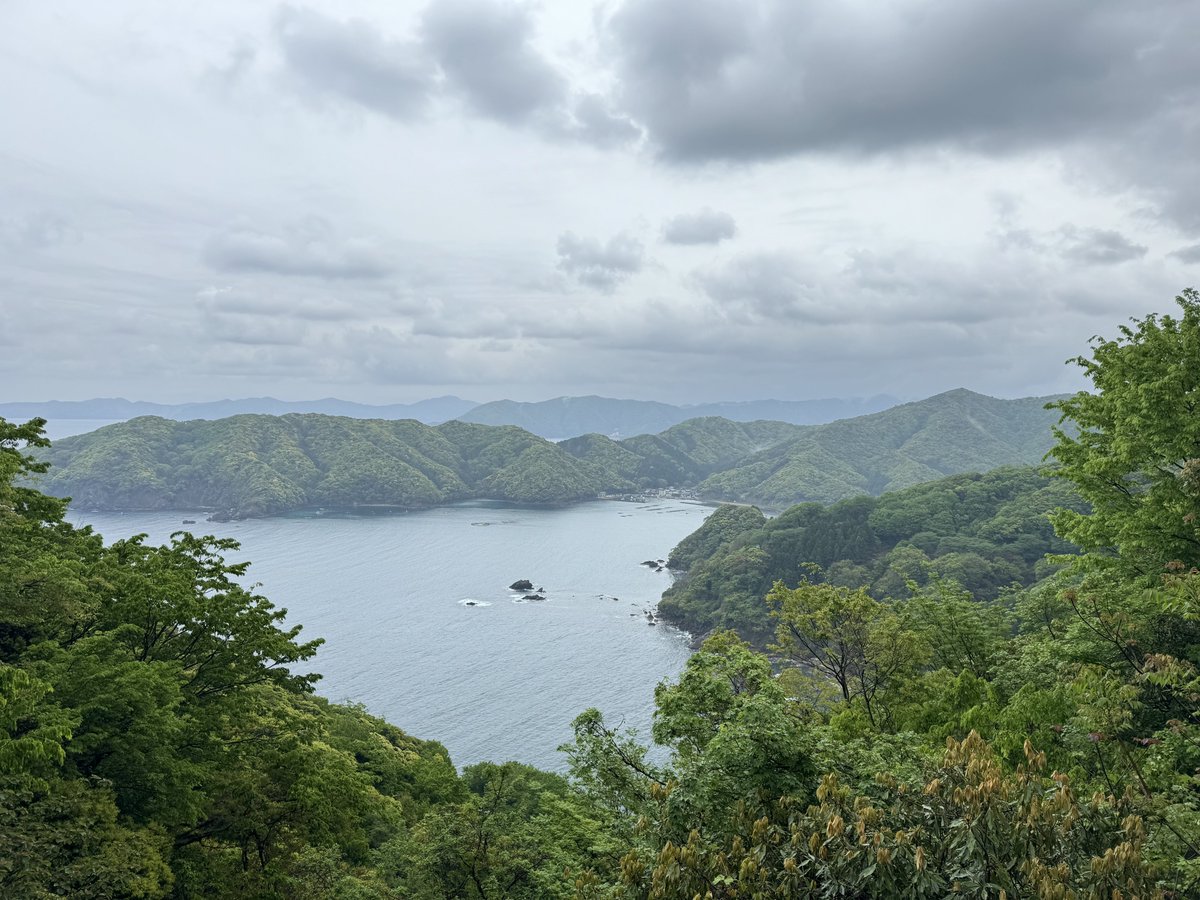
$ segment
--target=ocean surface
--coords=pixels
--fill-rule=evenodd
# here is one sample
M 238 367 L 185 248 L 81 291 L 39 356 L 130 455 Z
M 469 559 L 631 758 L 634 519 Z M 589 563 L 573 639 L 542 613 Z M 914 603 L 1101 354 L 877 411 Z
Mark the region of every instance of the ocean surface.
M 357 702 L 417 737 L 442 741 L 457 765 L 512 759 L 561 771 L 567 760 L 556 748 L 571 738 L 570 721 L 589 706 L 602 709 L 609 724 L 636 727 L 648 744 L 654 685 L 679 673 L 689 655 L 689 636 L 663 624 L 650 625 L 647 617 L 670 579 L 640 564 L 643 560 L 665 558 L 672 547 L 701 524 L 710 507 L 669 500 L 643 503 L 597 501 L 546 511 L 474 503 L 405 514 L 292 516 L 214 524 L 188 513 L 71 513 L 74 524 L 90 523 L 109 540 L 144 532 L 159 544 L 181 529 L 232 537 L 242 544 L 230 560 L 252 560 L 249 577 L 274 604 L 288 609 L 288 622 L 303 624 L 302 638 L 325 638 L 310 668 L 324 675 L 316 690 L 332 700 Z M 520 578 L 545 588 L 545 601 L 529 601 L 507 587 Z
M 48 420 L 44 430 L 47 437 L 52 441 L 79 434 L 90 432 L 111 424 L 125 420 L 115 419 L 77 419 L 56 418 Z

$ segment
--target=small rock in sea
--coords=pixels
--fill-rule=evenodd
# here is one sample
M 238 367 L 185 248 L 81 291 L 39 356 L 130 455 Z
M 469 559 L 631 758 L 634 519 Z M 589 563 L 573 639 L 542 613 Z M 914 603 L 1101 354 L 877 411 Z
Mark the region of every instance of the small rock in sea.
M 654 560 L 646 560 L 640 564 L 647 567 L 654 568 L 659 563 Z
M 536 590 L 537 593 L 543 593 L 543 595 L 546 591 L 545 587 L 539 586 Z
M 656 626 L 657 622 L 652 620 L 647 622 L 647 624 L 651 626 Z
M 533 586 L 532 582 L 526 579 L 520 579 L 510 585 L 510 590 L 519 591 L 533 591 Z
M 665 564 L 665 560 L 663 559 L 658 559 L 657 562 L 659 564 Z
M 188 519 L 183 519 L 181 523 L 186 525 L 190 524 L 196 524 L 196 520 Z
M 615 596 L 611 598 L 611 599 L 616 602 L 619 602 L 619 598 Z
M 662 566 L 658 566 L 655 568 L 655 572 L 660 572 L 664 571 L 664 567 Z
M 470 600 L 465 600 L 462 605 L 467 606 L 475 606 L 477 605 L 476 601 Z
M 528 601 L 543 601 L 547 598 L 545 596 L 534 593 L 528 593 L 523 596 L 522 599 Z

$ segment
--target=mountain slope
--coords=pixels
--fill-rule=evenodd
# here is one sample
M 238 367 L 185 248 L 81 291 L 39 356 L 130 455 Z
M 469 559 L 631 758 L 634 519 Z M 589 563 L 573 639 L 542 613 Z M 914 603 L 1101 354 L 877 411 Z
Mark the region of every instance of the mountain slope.
M 587 396 L 583 397 L 562 397 L 547 401 L 527 403 L 506 400 L 483 404 L 459 416 L 459 420 L 492 425 L 513 424 L 539 435 L 558 440 L 594 433 L 620 438 L 658 433 L 691 419 L 717 417 L 738 422 L 769 420 L 793 424 L 821 423 L 889 408 L 897 402 L 894 398 L 883 396 L 868 398 L 783 401 L 774 400 L 712 403 L 689 406 L 675 406 L 663 403 Z
M 797 504 L 769 521 L 754 507 L 723 506 L 672 551 L 669 563 L 681 576 L 665 593 L 658 609 L 665 619 L 699 634 L 715 627 L 728 627 L 761 642 L 769 639 L 775 627 L 763 598 L 778 580 L 790 585 L 818 577 L 804 568 L 807 562 L 820 566 L 829 582 L 848 587 L 868 587 L 876 597 L 907 597 L 907 581 L 923 582 L 931 572 L 957 581 L 982 600 L 994 597 L 1010 583 L 1029 584 L 1045 572 L 1044 554 L 1075 552 L 1072 546 L 1055 536 L 1047 514 L 1059 508 L 1086 508 L 1069 483 L 1043 476 L 1033 467 L 1001 467 L 985 474 L 963 473 L 875 497 L 858 496 L 829 506 L 813 503 Z
M 1053 442 L 1050 428 L 1058 414 L 1043 408 L 1049 397 L 1002 400 L 959 389 L 878 413 L 803 429 L 797 436 L 751 456 L 739 464 L 709 476 L 697 488 L 705 497 L 753 502 L 773 509 L 804 501 L 831 502 L 857 494 L 876 495 L 960 472 L 984 471 L 1004 465 L 1039 463 Z
M 415 508 L 476 497 L 523 503 L 558 503 L 587 498 L 627 484 L 605 470 L 572 456 L 555 445 L 514 427 L 493 428 L 453 421 L 433 428 L 412 420 L 389 421 L 295 414 L 280 417 L 249 415 L 211 421 L 174 422 L 156 417 L 143 417 L 57 442 L 45 455 L 53 466 L 40 485 L 51 494 L 73 497 L 77 506 L 110 509 L 212 508 L 231 516 L 267 515 L 310 506 L 390 505 Z
M 482 497 L 525 503 L 557 503 L 628 489 L 689 488 L 705 499 L 745 501 L 776 509 L 809 500 L 831 502 L 858 495 L 875 495 L 956 473 L 1038 462 L 1049 446 L 1055 414 L 1044 409 L 1044 399 L 1000 400 L 960 390 L 870 415 L 817 426 L 799 426 L 772 421 L 736 422 L 714 417 L 693 419 L 657 433 L 617 441 L 593 433 L 554 444 L 515 426 L 489 426 L 455 420 L 431 427 L 412 420 L 359 419 L 316 415 L 246 416 L 182 422 L 147 416 L 59 441 L 48 453 L 53 466 L 44 489 L 89 508 L 213 508 L 234 515 L 264 515 L 302 507 L 371 505 L 424 506 Z
M 609 470 L 643 488 L 658 488 L 691 486 L 713 473 L 736 464 L 757 452 L 793 438 L 804 431 L 801 427 L 774 421 L 734 422 L 718 417 L 690 419 L 655 435 L 640 435 L 618 442 L 599 435 L 586 435 L 560 442 L 560 446 L 577 457 Z

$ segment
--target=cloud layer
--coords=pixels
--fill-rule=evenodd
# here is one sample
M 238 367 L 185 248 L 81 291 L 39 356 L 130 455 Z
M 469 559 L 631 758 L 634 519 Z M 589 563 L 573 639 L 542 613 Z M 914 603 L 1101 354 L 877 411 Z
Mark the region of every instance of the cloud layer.
M 1129 316 L 1170 309 L 1172 295 L 1198 277 L 1200 247 L 1200 57 L 1192 49 L 1200 8 L 1186 0 L 982 0 L 972 4 L 938 0 L 623 0 L 599 7 L 500 0 L 176 5 L 114 0 L 57 16 L 49 4 L 17 4 L 0 30 L 0 94 L 8 127 L 0 158 L 0 381 L 13 399 L 117 394 L 169 401 L 267 393 L 387 401 L 455 391 L 479 399 L 601 393 L 685 401 L 889 392 L 919 395 L 962 385 L 1007 396 L 1078 388 L 1079 374 L 1061 364 Z

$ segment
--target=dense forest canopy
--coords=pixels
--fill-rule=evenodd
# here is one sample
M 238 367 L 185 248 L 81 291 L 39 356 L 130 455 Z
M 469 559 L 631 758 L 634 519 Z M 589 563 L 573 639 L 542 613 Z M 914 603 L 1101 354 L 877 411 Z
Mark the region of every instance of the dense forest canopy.
M 983 474 L 957 475 L 876 497 L 858 497 L 826 506 L 816 503 L 800 504 L 769 520 L 754 507 L 720 506 L 693 535 L 676 547 L 667 563 L 682 574 L 664 595 L 660 610 L 665 618 L 699 634 L 714 627 L 731 628 L 753 640 L 764 641 L 775 629 L 763 599 L 777 581 L 824 580 L 850 588 L 866 587 L 879 598 L 907 596 L 909 583 L 921 585 L 938 578 L 953 580 L 979 599 L 991 601 L 1011 585 L 1030 586 L 1052 569 L 1045 556 L 1074 552 L 1074 546 L 1055 535 L 1048 515 L 1057 510 L 1085 511 L 1085 505 L 1067 482 L 1041 474 L 1033 467 L 1005 467 Z
M 605 898 L 1186 897 L 1200 891 L 1200 293 L 1186 291 L 1177 316 L 1147 316 L 1079 361 L 1095 388 L 1055 404 L 1062 421 L 1053 451 L 1064 494 L 1027 469 L 951 481 L 881 500 L 801 508 L 772 529 L 754 509 L 729 512 L 675 551 L 679 565 L 702 566 L 726 552 L 777 550 L 792 565 L 759 601 L 773 614 L 770 658 L 725 629 L 710 635 L 677 680 L 658 686 L 652 739 L 671 751 L 665 761 L 591 709 L 575 721 L 568 779 L 514 763 L 484 763 L 457 773 L 439 745 L 409 736 L 357 708 L 329 704 L 313 693 L 315 677 L 296 670 L 318 649 L 268 601 L 243 586 L 235 543 L 181 533 L 163 548 L 135 539 L 112 543 L 63 521 L 65 503 L 27 486 L 40 469 L 41 423 L 0 424 L 0 895 L 19 897 Z M 936 561 L 955 553 L 983 554 L 984 545 L 1014 546 L 1034 582 L 1017 590 L 973 592 Z M 932 561 L 924 577 L 880 585 L 879 558 L 906 541 Z M 1061 539 L 1083 550 L 1044 572 L 1023 555 Z M 1045 500 L 1078 497 L 1053 516 L 1057 537 L 1040 530 Z M 812 524 L 824 515 L 838 540 L 824 543 Z

